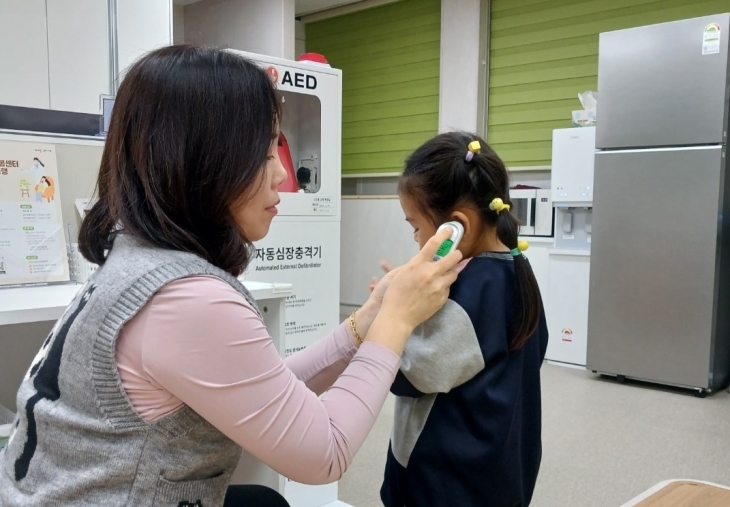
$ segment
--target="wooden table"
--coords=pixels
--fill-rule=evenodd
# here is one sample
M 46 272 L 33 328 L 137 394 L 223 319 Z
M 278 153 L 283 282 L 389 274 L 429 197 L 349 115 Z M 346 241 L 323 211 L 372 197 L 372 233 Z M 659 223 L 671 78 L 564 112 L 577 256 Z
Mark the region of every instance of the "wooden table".
M 725 507 L 730 506 L 730 488 L 723 486 L 702 481 L 686 480 L 668 480 L 660 483 L 621 507 Z

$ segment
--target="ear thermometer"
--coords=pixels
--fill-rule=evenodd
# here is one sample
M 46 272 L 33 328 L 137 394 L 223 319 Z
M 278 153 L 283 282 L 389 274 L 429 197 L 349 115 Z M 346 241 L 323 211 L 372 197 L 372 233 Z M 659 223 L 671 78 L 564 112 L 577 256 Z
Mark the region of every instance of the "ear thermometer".
M 437 261 L 446 256 L 457 248 L 464 234 L 464 229 L 461 223 L 454 221 L 443 223 L 438 229 L 437 232 L 446 227 L 452 227 L 452 233 L 451 237 L 442 243 L 434 256 L 434 261 Z

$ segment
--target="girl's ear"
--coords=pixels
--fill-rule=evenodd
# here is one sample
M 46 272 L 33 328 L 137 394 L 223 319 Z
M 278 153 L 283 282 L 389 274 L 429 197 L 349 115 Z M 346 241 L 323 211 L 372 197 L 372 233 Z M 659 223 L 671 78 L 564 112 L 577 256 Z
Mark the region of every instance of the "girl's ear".
M 470 218 L 467 213 L 459 209 L 457 209 L 450 214 L 450 220 L 456 221 L 462 224 L 464 228 L 464 236 L 466 237 L 470 232 L 473 228 L 474 224 L 470 220 Z
M 464 228 L 464 234 L 458 249 L 464 254 L 465 258 L 473 256 L 475 254 L 481 232 L 481 224 L 478 212 L 472 209 L 464 207 L 465 208 L 458 208 L 450 214 L 450 220 L 458 221 Z

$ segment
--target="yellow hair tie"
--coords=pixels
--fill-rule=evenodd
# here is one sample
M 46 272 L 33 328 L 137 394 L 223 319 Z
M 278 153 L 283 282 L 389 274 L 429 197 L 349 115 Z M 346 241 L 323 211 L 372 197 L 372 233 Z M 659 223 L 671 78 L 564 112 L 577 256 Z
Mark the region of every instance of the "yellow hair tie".
M 471 142 L 468 145 L 468 150 L 465 157 L 466 162 L 471 162 L 473 158 L 473 155 L 479 153 L 481 149 L 480 141 L 476 140 Z
M 489 206 L 490 209 L 498 214 L 502 211 L 506 210 L 510 210 L 511 206 L 509 204 L 505 204 L 502 200 L 501 198 L 496 198 L 491 201 L 491 202 Z

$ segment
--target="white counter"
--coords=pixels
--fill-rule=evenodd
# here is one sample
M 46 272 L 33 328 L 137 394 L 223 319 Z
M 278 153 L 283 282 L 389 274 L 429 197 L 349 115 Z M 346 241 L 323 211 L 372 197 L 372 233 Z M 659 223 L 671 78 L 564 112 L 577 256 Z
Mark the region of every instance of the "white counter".
M 552 237 L 542 237 L 524 236 L 520 236 L 519 239 L 527 241 L 530 245 L 550 245 L 554 244 L 555 239 Z
M 11 288 L 0 289 L 0 325 L 20 324 L 47 321 L 55 321 L 60 317 L 71 302 L 81 286 L 75 283 L 54 285 Z
M 75 283 L 61 284 L 17 287 L 11 288 L 0 288 L 0 325 L 22 324 L 27 323 L 58 320 L 83 285 Z M 292 284 L 273 284 L 248 281 L 243 281 L 244 284 L 256 301 L 281 299 L 286 297 L 292 290 Z
M 564 249 L 556 248 L 550 248 L 547 252 L 551 255 L 576 256 L 579 257 L 590 257 L 590 250 L 568 249 L 562 248 Z

